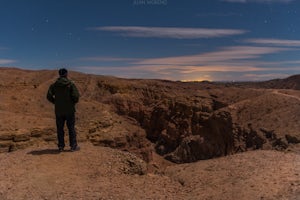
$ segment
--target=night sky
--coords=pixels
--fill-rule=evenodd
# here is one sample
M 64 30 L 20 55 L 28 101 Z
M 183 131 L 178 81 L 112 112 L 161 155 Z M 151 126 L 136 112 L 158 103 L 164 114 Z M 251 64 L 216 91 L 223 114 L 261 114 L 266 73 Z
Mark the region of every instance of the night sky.
M 300 73 L 300 1 L 293 0 L 148 0 L 0 0 L 0 67 L 16 67 L 26 69 L 58 69 L 62 67 L 72 70 L 93 74 L 110 75 L 127 78 L 146 78 L 193 81 L 209 80 L 214 81 L 254 81 L 281 78 Z

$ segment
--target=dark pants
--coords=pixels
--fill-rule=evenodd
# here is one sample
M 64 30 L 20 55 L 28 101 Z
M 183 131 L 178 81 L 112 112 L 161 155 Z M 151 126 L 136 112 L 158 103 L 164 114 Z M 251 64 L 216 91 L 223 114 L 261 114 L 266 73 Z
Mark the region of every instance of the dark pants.
M 57 136 L 58 140 L 58 146 L 59 148 L 63 148 L 65 147 L 64 136 L 64 125 L 66 121 L 69 133 L 69 143 L 71 148 L 77 146 L 76 134 L 75 129 L 75 113 L 68 115 L 56 115 Z

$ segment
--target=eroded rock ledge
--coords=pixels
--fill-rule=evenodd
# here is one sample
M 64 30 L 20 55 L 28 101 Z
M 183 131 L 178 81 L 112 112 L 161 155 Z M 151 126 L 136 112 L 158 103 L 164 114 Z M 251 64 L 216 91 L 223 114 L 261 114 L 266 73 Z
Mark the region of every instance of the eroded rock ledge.
M 245 151 L 259 149 L 267 149 L 286 150 L 293 145 L 297 145 L 300 141 L 297 122 L 299 110 L 299 101 L 290 90 L 288 95 L 278 92 L 274 92 L 263 89 L 248 89 L 245 85 L 241 87 L 230 84 L 221 84 L 205 82 L 201 83 L 188 83 L 154 80 L 128 80 L 109 77 L 87 75 L 74 73 L 72 79 L 76 82 L 82 96 L 79 107 L 78 118 L 82 121 L 77 124 L 78 136 L 80 141 L 89 141 L 95 145 L 106 146 L 132 152 L 147 162 L 151 162 L 154 152 L 171 161 L 177 163 L 192 162 L 203 159 L 208 159 Z M 43 72 L 39 73 L 20 90 L 25 94 L 14 93 L 11 100 L 11 88 L 20 87 L 18 82 L 14 85 L 10 83 L 7 89 L 6 81 L 2 83 L 3 89 L 1 94 L 4 98 L 5 104 L 0 105 L 0 109 L 13 116 L 18 115 L 20 120 L 25 117 L 21 113 L 26 112 L 26 120 L 33 120 L 27 116 L 32 116 L 42 109 L 45 110 L 48 122 L 54 110 L 43 97 L 52 79 L 56 77 L 55 73 Z M 6 129 L 2 127 L 0 133 L 0 152 L 7 152 L 28 147 L 35 144 L 56 142 L 56 128 L 36 126 L 32 124 L 33 128 L 17 129 Z M 291 118 L 291 124 L 289 120 L 273 122 L 279 115 L 282 119 L 286 116 Z M 285 129 L 283 123 L 288 123 L 290 130 Z M 276 111 L 281 108 L 288 108 L 282 112 Z M 32 97 L 23 96 L 29 93 Z M 276 127 L 275 122 L 281 125 Z M 284 112 L 291 114 L 285 116 Z M 22 73 L 18 76 L 23 77 Z

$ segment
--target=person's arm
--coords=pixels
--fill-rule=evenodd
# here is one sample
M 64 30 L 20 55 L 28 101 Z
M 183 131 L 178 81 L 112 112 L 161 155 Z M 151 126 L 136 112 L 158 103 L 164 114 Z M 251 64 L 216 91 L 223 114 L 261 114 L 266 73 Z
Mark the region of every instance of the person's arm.
M 47 97 L 48 101 L 49 101 L 54 104 L 55 102 L 54 94 L 53 87 L 54 87 L 53 84 L 49 87 L 47 94 Z
M 74 104 L 75 102 L 75 104 L 78 103 L 79 99 L 79 95 L 80 96 L 77 88 L 75 84 L 73 82 L 71 85 L 71 98 Z

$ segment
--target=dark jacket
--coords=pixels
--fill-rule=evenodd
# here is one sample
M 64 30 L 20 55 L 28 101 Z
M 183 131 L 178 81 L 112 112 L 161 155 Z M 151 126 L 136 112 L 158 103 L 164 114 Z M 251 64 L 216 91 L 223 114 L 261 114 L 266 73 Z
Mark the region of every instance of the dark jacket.
M 61 77 L 56 80 L 56 82 L 52 84 L 49 88 L 47 95 L 47 99 L 54 104 L 55 104 L 55 114 L 58 115 L 69 115 L 75 113 L 75 105 L 79 100 L 79 93 L 74 83 L 65 77 Z

